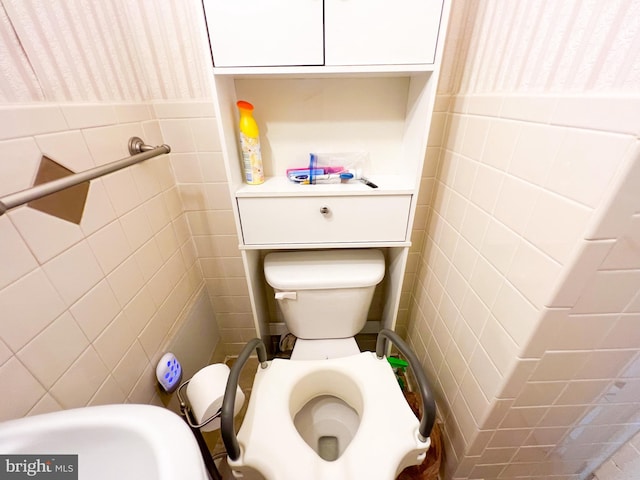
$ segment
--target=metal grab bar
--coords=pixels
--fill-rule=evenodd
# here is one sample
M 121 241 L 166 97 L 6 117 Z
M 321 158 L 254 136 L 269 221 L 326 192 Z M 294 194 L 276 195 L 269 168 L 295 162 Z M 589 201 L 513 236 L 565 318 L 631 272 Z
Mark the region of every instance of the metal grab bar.
M 131 156 L 100 166 L 81 172 L 35 186 L 0 198 L 0 217 L 8 210 L 76 185 L 105 175 L 151 158 L 164 154 L 170 153 L 171 149 L 169 145 L 163 145 L 155 147 L 147 145 L 138 137 L 131 137 L 128 144 L 129 150 Z
M 376 355 L 378 359 L 384 358 L 384 353 L 386 349 L 386 339 L 389 339 L 405 357 L 409 364 L 417 381 L 423 407 L 422 419 L 420 420 L 419 433 L 423 442 L 429 437 L 435 421 L 436 413 L 436 405 L 425 374 L 415 354 L 401 338 L 393 331 L 387 329 L 383 329 L 379 331 L 376 344 Z
M 262 368 L 268 367 L 266 349 L 262 340 L 258 338 L 254 338 L 245 345 L 231 369 L 227 382 L 223 399 L 221 418 L 221 434 L 228 457 L 232 460 L 237 460 L 240 455 L 240 449 L 235 431 L 234 422 L 234 410 L 237 386 L 241 370 L 252 353 L 255 348 Z

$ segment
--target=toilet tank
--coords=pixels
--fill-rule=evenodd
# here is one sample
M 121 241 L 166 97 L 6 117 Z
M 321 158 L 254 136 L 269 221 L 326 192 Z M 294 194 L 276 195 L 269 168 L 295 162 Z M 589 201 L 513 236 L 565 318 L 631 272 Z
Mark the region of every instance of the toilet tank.
M 367 315 L 376 285 L 383 279 L 385 268 L 384 256 L 380 250 L 370 249 L 279 252 L 266 254 L 264 261 L 264 270 L 267 283 L 273 287 L 287 327 L 295 336 L 304 339 L 323 339 L 352 337 L 362 329 L 367 319 Z

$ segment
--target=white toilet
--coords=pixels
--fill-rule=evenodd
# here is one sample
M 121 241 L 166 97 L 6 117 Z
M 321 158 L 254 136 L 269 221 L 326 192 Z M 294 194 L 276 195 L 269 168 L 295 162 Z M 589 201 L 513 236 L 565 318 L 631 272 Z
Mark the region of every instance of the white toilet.
M 269 253 L 264 260 L 265 279 L 273 288 L 287 327 L 297 338 L 290 360 L 275 359 L 257 371 L 247 412 L 237 436 L 239 447 L 238 459 L 227 458 L 236 477 L 281 480 L 296 479 L 394 479 L 405 467 L 421 463 L 431 442 L 418 434 L 419 422 L 408 405 L 386 358 L 378 359 L 374 352 L 360 352 L 354 337 L 364 326 L 375 287 L 384 278 L 385 262 L 382 251 L 371 249 L 306 251 Z

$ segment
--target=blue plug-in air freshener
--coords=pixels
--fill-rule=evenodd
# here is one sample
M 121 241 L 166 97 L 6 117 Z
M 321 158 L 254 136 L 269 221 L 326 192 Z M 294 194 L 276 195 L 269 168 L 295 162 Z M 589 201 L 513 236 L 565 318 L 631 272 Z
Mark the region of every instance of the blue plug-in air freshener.
M 182 369 L 180 364 L 173 353 L 170 352 L 163 355 L 158 364 L 156 370 L 156 376 L 158 381 L 164 390 L 169 393 L 173 392 L 179 385 L 182 375 Z

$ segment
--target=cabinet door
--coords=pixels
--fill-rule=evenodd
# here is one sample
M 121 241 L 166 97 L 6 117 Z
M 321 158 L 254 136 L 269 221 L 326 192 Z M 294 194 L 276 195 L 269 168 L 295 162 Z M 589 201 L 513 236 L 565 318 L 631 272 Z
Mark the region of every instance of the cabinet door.
M 443 0 L 325 0 L 325 65 L 336 65 L 429 64 L 434 62 L 435 51 L 441 16 Z
M 323 0 L 204 0 L 205 13 L 214 63 L 216 67 L 269 66 L 292 65 L 323 65 Z

